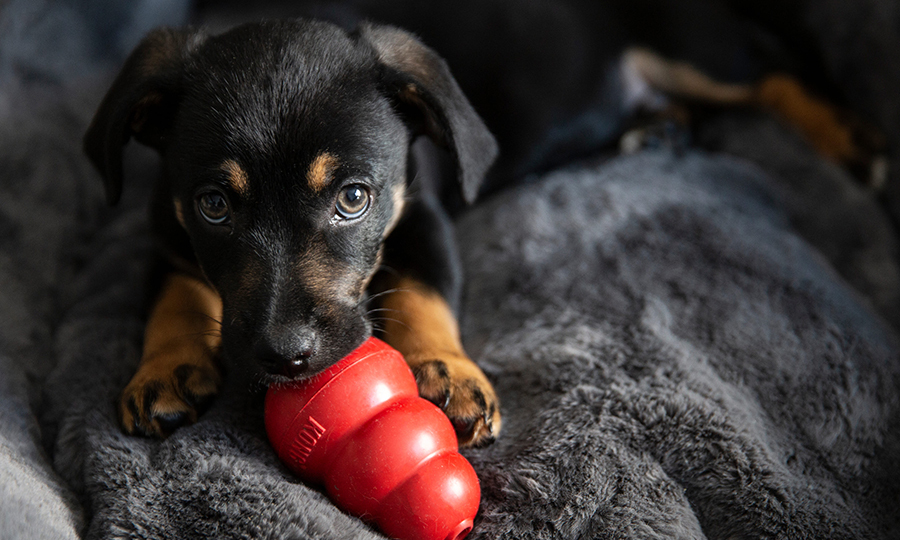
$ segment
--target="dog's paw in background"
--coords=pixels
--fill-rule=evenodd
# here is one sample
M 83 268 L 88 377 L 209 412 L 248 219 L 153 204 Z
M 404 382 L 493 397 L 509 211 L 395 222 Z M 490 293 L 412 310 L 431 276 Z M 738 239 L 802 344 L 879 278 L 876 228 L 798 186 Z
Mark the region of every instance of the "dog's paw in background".
M 492 386 L 482 371 L 467 357 L 446 356 L 442 359 L 431 359 L 416 364 L 413 369 L 421 396 L 439 406 L 450 419 L 456 431 L 461 446 L 472 447 L 481 447 L 493 442 L 500 430 L 501 422 L 498 398 Z
M 166 437 L 179 427 L 196 422 L 198 417 L 205 409 L 219 390 L 221 377 L 214 367 L 195 362 L 181 364 L 173 370 L 160 370 L 152 366 L 146 366 L 138 371 L 121 394 L 119 401 L 119 411 L 122 427 L 128 433 L 159 437 Z

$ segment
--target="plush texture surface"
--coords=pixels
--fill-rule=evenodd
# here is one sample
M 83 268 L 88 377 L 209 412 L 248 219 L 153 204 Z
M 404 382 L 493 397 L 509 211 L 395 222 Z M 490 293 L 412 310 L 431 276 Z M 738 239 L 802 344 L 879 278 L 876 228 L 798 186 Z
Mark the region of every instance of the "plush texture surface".
M 495 378 L 507 411 L 504 437 L 492 449 L 474 458 L 488 485 L 483 506 L 486 538 L 756 538 L 874 538 L 895 520 L 896 472 L 890 473 L 899 440 L 890 430 L 897 415 L 896 337 L 867 310 L 818 253 L 788 231 L 786 215 L 772 208 L 760 170 L 727 159 L 691 154 L 684 157 L 649 153 L 589 169 L 553 174 L 539 188 L 519 191 L 512 200 L 494 200 L 467 217 L 460 226 L 470 279 L 465 326 L 473 350 Z
M 466 347 L 494 381 L 503 404 L 504 432 L 492 447 L 465 452 L 482 478 L 483 502 L 472 538 L 894 538 L 900 535 L 900 429 L 897 238 L 875 199 L 835 166 L 822 162 L 794 135 L 768 118 L 726 113 L 707 124 L 699 139 L 723 152 L 656 150 L 571 166 L 482 202 L 461 218 L 458 229 L 467 278 L 462 318 Z M 129 178 L 120 207 L 105 209 L 99 180 L 80 152 L 80 137 L 116 63 L 148 22 L 183 19 L 184 4 L 133 3 L 133 11 L 115 11 L 111 5 L 17 1 L 0 10 L 0 169 L 0 438 L 0 538 L 380 538 L 364 523 L 339 511 L 319 492 L 300 483 L 278 463 L 263 434 L 261 397 L 233 379 L 199 423 L 160 441 L 124 436 L 117 426 L 114 401 L 138 362 L 145 307 L 144 283 L 151 248 L 143 209 L 155 168 L 152 154 L 131 148 Z

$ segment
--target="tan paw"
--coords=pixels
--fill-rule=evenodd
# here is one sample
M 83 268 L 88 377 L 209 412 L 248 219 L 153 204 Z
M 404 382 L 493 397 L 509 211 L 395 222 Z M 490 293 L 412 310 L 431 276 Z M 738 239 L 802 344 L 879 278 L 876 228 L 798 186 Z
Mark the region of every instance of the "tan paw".
M 413 367 L 420 394 L 424 398 L 434 403 L 444 411 L 450 419 L 457 433 L 460 446 L 467 447 L 479 447 L 488 445 L 494 441 L 501 428 L 501 420 L 499 401 L 492 386 L 483 373 L 471 360 L 465 357 L 447 357 L 422 362 Z
M 126 433 L 160 437 L 165 437 L 179 427 L 196 422 L 199 414 L 205 409 L 218 391 L 221 378 L 214 366 L 202 366 L 187 363 L 177 366 L 174 370 L 166 371 L 147 366 L 142 367 L 123 391 L 119 401 L 119 410 L 121 423 Z

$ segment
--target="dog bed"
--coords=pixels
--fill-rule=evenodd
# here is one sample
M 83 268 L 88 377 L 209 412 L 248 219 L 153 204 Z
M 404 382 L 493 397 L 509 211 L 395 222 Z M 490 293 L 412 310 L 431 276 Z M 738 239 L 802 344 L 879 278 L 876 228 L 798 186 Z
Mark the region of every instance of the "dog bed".
M 795 134 L 768 117 L 723 112 L 698 135 L 717 151 L 659 149 L 576 163 L 486 199 L 459 217 L 457 230 L 467 279 L 461 318 L 466 348 L 493 381 L 503 402 L 504 430 L 493 446 L 464 452 L 480 476 L 484 498 L 471 538 L 893 538 L 900 535 L 900 344 L 896 329 L 900 284 L 895 231 L 875 197 L 837 167 L 821 160 Z M 125 436 L 117 425 L 114 400 L 138 363 L 146 302 L 145 279 L 152 248 L 144 209 L 155 170 L 152 153 L 131 147 L 123 203 L 105 208 L 100 182 L 80 151 L 80 136 L 122 56 L 151 25 L 184 21 L 189 6 L 181 2 L 43 2 L 11 0 L 0 13 L 0 280 L 0 538 L 382 538 L 376 530 L 336 509 L 322 493 L 301 483 L 280 464 L 264 436 L 261 393 L 233 379 L 198 423 L 178 430 L 165 441 Z M 900 70 L 894 66 L 850 87 L 873 110 L 898 111 L 897 96 L 872 91 Z M 829 2 L 822 19 L 842 9 L 865 19 L 879 2 Z M 897 27 L 877 26 L 864 41 L 895 44 Z

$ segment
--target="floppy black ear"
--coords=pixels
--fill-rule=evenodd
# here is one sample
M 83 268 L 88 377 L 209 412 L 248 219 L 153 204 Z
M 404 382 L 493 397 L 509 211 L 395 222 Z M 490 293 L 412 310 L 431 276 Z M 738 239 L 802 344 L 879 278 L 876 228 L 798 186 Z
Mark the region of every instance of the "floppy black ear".
M 423 116 L 425 132 L 436 142 L 451 151 L 457 163 L 459 180 L 464 198 L 469 204 L 475 200 L 484 177 L 497 155 L 498 149 L 496 141 L 467 99 L 451 74 L 446 62 L 436 53 L 407 32 L 393 27 L 366 23 L 360 27 L 360 34 L 375 50 L 381 64 L 386 67 L 386 83 L 397 99 L 418 109 Z
M 146 36 L 131 54 L 102 101 L 83 139 L 84 151 L 103 177 L 108 204 L 115 204 L 120 198 L 122 187 L 122 149 L 132 135 L 141 143 L 159 149 L 163 148 L 165 132 L 172 119 L 181 94 L 184 65 L 191 52 L 205 37 L 197 31 L 162 28 L 153 31 Z

